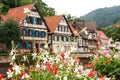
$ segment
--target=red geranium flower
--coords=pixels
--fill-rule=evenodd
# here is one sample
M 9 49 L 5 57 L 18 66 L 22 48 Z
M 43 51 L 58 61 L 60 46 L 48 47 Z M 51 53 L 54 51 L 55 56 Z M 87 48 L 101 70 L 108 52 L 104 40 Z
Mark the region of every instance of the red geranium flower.
M 90 77 L 94 77 L 96 72 L 96 71 L 93 70 L 89 72 L 88 75 Z
M 110 63 L 111 61 L 112 60 L 108 59 L 107 58 L 106 63 Z
M 64 58 L 65 54 L 65 52 L 63 52 L 59 55 L 63 58 Z
M 8 69 L 12 72 L 13 70 L 12 66 L 11 68 Z
M 55 76 L 58 72 L 58 68 L 56 67 L 55 67 L 53 73 Z
M 3 75 L 1 73 L 0 75 L 0 79 L 3 79 Z
M 93 67 L 94 64 L 92 63 L 88 63 L 90 64 L 86 64 L 85 67 L 85 68 L 89 68 Z

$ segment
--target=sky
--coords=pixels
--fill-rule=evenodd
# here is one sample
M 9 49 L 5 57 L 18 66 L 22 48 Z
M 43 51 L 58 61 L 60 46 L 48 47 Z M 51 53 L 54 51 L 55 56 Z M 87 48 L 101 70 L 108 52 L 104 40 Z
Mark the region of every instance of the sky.
M 41 0 L 44 2 L 50 7 L 54 8 L 56 12 L 57 15 L 64 14 L 71 14 L 73 16 L 79 17 L 88 13 L 94 10 L 99 8 L 110 7 L 119 5 L 120 7 L 120 0 Z

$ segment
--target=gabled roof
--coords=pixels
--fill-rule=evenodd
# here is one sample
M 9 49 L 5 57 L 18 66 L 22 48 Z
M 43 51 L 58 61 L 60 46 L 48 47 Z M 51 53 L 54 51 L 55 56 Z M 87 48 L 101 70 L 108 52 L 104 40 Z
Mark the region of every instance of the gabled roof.
M 69 24 L 72 32 L 74 36 L 79 36 L 79 33 L 77 31 L 77 29 L 76 31 L 72 24 Z
M 23 6 L 13 8 L 9 9 L 8 13 L 6 15 L 2 16 L 2 19 L 5 20 L 8 18 L 13 18 L 19 20 L 24 20 L 27 14 L 28 13 L 24 13 L 24 8 L 28 8 L 30 10 L 34 7 L 35 3 L 31 3 L 33 4 L 30 4 Z
M 100 39 L 107 40 L 109 39 L 105 34 L 103 31 L 97 31 L 97 34 Z
M 64 18 L 64 15 L 63 15 L 56 15 L 58 16 L 53 16 L 44 18 L 47 25 L 50 31 L 49 33 L 53 33 L 56 28 L 57 27 L 59 23 L 63 16 Z
M 81 22 L 74 22 L 74 25 L 78 27 L 80 29 L 84 28 L 82 27 L 87 27 L 87 30 L 91 32 L 95 32 L 96 30 L 96 22 L 88 22 L 85 21 Z

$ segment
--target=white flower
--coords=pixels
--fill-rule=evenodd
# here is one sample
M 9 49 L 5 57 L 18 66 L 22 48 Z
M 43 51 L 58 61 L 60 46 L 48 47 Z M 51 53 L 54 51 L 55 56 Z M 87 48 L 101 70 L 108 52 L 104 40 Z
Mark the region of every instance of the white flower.
M 44 65 L 43 65 L 40 67 L 44 70 L 46 70 L 46 66 Z
M 70 50 L 72 51 L 70 52 L 74 52 L 78 49 L 74 46 L 72 46 Z
M 24 13 L 29 13 L 30 11 L 28 8 L 24 8 Z
M 15 73 L 16 75 L 21 73 L 21 67 L 20 67 L 17 65 L 16 64 L 13 68 L 14 71 L 15 69 Z
M 79 74 L 81 73 L 77 73 L 76 77 L 81 78 L 83 76 Z
M 48 44 L 45 44 L 44 47 L 46 50 L 48 48 Z
M 25 62 L 27 60 L 27 56 L 24 55 L 23 58 Z
M 30 75 L 26 73 L 25 75 L 24 73 L 24 76 L 26 79 L 30 78 Z
M 13 61 L 17 58 L 15 58 L 16 54 L 15 53 L 12 57 L 12 61 Z
M 63 80 L 67 80 L 67 76 L 64 76 Z
M 38 64 L 37 63 L 36 68 L 40 68 L 40 65 Z
M 80 69 L 76 68 L 74 70 L 75 73 L 79 71 L 78 70 Z
M 11 57 L 14 53 L 14 49 L 12 49 L 10 53 Z
M 7 78 L 9 78 L 7 79 L 12 78 L 13 72 L 9 71 L 10 72 L 6 72 L 7 74 Z
M 60 63 L 59 68 L 62 68 L 64 66 L 61 64 Z
M 35 60 L 37 56 L 37 53 L 34 53 L 32 54 L 33 58 L 31 59 Z
M 119 58 L 119 55 L 114 55 L 113 57 L 115 58 Z

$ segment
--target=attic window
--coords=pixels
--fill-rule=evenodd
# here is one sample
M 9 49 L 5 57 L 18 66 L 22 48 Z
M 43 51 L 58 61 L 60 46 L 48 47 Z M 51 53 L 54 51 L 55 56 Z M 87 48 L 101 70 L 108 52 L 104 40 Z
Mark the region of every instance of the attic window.
M 35 9 L 33 9 L 30 11 L 37 12 L 37 10 Z

